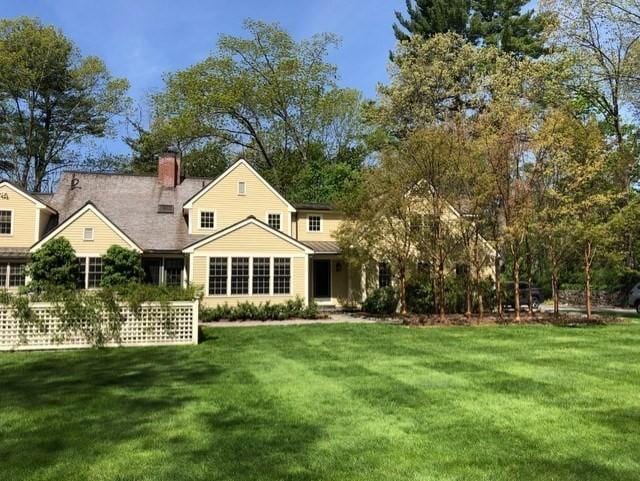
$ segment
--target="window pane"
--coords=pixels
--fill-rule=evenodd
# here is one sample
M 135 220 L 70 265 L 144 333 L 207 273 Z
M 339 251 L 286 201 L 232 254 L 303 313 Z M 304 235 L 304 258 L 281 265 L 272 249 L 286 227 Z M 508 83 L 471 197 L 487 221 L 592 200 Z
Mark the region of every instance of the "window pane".
M 0 210 L 0 234 L 11 234 L 12 212 L 7 210 Z
M 225 257 L 210 258 L 209 273 L 209 295 L 227 295 L 227 258 Z
M 308 230 L 312 232 L 319 232 L 321 229 L 321 217 L 319 216 L 309 216 L 308 219 Z
M 253 258 L 253 267 L 252 290 L 253 294 L 269 294 L 270 268 L 270 258 L 267 257 Z
M 25 263 L 10 263 L 9 266 L 10 271 L 9 274 L 9 287 L 17 287 L 25 285 Z
M 385 263 L 379 263 L 379 287 L 387 287 L 391 285 L 391 272 L 389 264 Z
M 86 258 L 82 257 L 83 258 L 77 258 L 78 264 L 78 276 L 76 282 L 76 287 L 79 289 L 83 289 L 87 286 L 85 286 L 86 263 Z
M 279 230 L 281 229 L 281 218 L 280 214 L 268 214 L 268 225 L 274 229 Z
M 170 286 L 176 287 L 181 285 L 182 283 L 183 259 L 167 259 L 167 257 L 164 261 L 165 277 L 165 285 Z
M 92 257 L 88 259 L 88 288 L 95 288 L 100 287 L 100 283 L 102 275 L 102 259 L 99 257 Z
M 249 294 L 249 258 L 245 257 L 239 257 L 237 258 L 232 258 L 231 275 L 231 295 L 240 294 Z
M 200 228 L 205 229 L 213 229 L 215 226 L 215 213 L 212 211 L 204 211 L 200 213 Z
M 274 258 L 274 294 L 290 294 L 291 265 L 291 258 Z

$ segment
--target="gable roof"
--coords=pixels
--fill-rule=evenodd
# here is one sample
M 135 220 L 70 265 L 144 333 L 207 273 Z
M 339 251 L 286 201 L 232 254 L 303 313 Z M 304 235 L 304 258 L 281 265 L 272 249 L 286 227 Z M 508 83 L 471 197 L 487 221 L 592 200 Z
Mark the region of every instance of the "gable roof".
M 36 196 L 40 194 L 30 194 L 16 186 L 7 180 L 2 180 L 0 183 L 0 187 L 6 186 L 21 196 L 35 204 L 37 208 L 43 209 L 47 210 L 53 214 L 57 214 L 57 211 L 53 208 L 46 204 L 36 197 Z
M 220 175 L 184 203 L 183 208 L 185 209 L 189 209 L 193 207 L 193 203 L 199 199 L 203 195 L 216 185 L 228 175 L 241 165 L 246 167 L 252 173 L 280 200 L 287 205 L 289 212 L 295 212 L 296 210 L 294 206 L 290 203 L 267 182 L 248 162 L 243 159 L 240 159 L 231 166 Z
M 308 254 L 312 254 L 313 250 L 306 245 L 292 237 L 278 230 L 274 229 L 267 224 L 257 219 L 253 216 L 250 216 L 245 219 L 196 241 L 186 246 L 183 250 L 184 253 L 190 253 L 195 251 L 199 247 L 215 240 L 231 233 L 248 225 L 255 225 L 280 238 L 299 248 Z
M 31 247 L 30 252 L 34 252 L 50 239 L 54 237 L 81 216 L 87 212 L 92 212 L 102 221 L 106 224 L 128 244 L 133 249 L 142 252 L 142 249 L 132 240 L 125 234 L 112 222 L 94 205 L 90 202 L 87 203 L 46 235 Z
M 185 245 L 203 237 L 202 235 L 190 235 L 182 209 L 183 203 L 203 188 L 212 179 L 187 177 L 177 186 L 169 188 L 161 185 L 155 174 L 139 175 L 70 171 L 62 174 L 50 203 L 59 213 L 58 219 L 61 224 L 89 201 L 97 208 L 127 236 L 146 252 L 180 252 Z M 174 213 L 158 212 L 158 205 L 174 205 Z

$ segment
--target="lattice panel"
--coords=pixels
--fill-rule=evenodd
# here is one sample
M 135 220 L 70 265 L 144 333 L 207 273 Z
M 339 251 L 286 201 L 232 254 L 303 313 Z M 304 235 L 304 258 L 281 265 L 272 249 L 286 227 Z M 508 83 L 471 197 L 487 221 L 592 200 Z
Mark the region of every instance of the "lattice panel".
M 157 303 L 150 303 L 142 305 L 138 314 L 131 311 L 127 305 L 120 305 L 120 311 L 123 321 L 119 331 L 119 339 L 114 339 L 105 343 L 106 346 L 126 346 L 192 344 L 197 344 L 198 302 L 172 302 L 168 308 Z M 51 303 L 32 303 L 31 308 L 39 322 L 33 323 L 25 323 L 21 326 L 18 320 L 14 318 L 13 310 L 6 306 L 0 306 L 0 350 L 28 350 L 88 347 L 93 345 L 84 333 L 96 328 L 88 322 L 75 324 L 72 329 L 62 329 L 62 322 L 56 316 L 56 307 Z M 105 315 L 101 329 L 106 331 L 107 319 Z

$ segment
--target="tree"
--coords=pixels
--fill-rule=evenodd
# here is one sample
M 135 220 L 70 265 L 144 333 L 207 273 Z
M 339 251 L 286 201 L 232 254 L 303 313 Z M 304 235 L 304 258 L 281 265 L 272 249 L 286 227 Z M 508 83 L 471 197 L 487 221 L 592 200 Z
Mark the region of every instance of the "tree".
M 154 96 L 154 120 L 150 131 L 162 133 L 161 138 L 181 143 L 187 149 L 193 146 L 200 148 L 210 142 L 218 143 L 228 156 L 242 156 L 249 160 L 286 195 L 290 185 L 279 178 L 279 164 L 288 164 L 296 158 L 302 165 L 312 158 L 317 146 L 321 146 L 323 157 L 330 160 L 359 143 L 363 128 L 361 121 L 361 96 L 356 90 L 338 88 L 336 67 L 325 60 L 329 49 L 338 42 L 334 35 L 322 34 L 298 43 L 278 25 L 249 20 L 244 23 L 248 38 L 225 35 L 220 36 L 216 53 L 185 70 L 166 76 L 166 90 Z
M 0 20 L 0 155 L 3 159 L 2 169 L 5 175 L 27 190 L 40 191 L 45 180 L 56 171 L 72 163 L 78 156 L 75 150 L 87 139 L 105 136 L 115 115 L 123 111 L 126 101 L 125 94 L 129 84 L 124 80 L 111 77 L 102 61 L 94 56 L 82 57 L 76 47 L 61 32 L 34 19 L 23 17 L 15 20 Z
M 415 6 L 413 0 L 405 0 L 407 12 L 406 19 L 400 11 L 394 11 L 398 23 L 392 26 L 397 40 L 402 41 L 409 40 L 410 36 L 415 34 L 428 38 L 438 33 L 453 32 L 463 35 L 467 33 L 469 14 L 470 0 L 415 0 Z
M 458 34 L 477 46 L 494 46 L 506 52 L 512 53 L 520 57 L 538 57 L 547 51 L 544 46 L 545 38 L 545 28 L 550 17 L 545 14 L 534 14 L 533 10 L 522 12 L 523 7 L 527 4 L 527 0 L 414 0 L 406 0 L 407 18 L 399 11 L 394 12 L 398 23 L 393 25 L 394 34 L 399 41 L 407 41 L 413 34 L 427 39 L 439 33 L 453 32 Z
M 138 283 L 142 281 L 144 277 L 144 271 L 142 265 L 140 254 L 135 250 L 127 249 L 117 245 L 111 245 L 102 259 L 103 265 L 103 271 L 101 281 L 101 287 L 110 287 L 123 285 L 131 283 Z
M 45 290 L 52 287 L 71 289 L 75 287 L 78 276 L 78 263 L 75 252 L 69 241 L 63 237 L 58 237 L 44 243 L 43 246 L 32 254 L 27 267 L 27 274 L 31 279 L 29 285 L 30 290 L 37 291 Z

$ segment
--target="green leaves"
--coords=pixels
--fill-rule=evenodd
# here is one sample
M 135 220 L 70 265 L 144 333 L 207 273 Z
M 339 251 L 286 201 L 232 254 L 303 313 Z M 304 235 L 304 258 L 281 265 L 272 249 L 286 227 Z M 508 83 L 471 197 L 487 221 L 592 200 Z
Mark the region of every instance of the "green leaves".
M 63 237 L 57 237 L 48 241 L 39 249 L 31 255 L 30 261 L 27 267 L 27 272 L 31 279 L 31 281 L 28 286 L 29 290 L 37 292 L 51 288 L 74 289 L 78 275 L 78 264 L 75 251 L 68 240 Z

